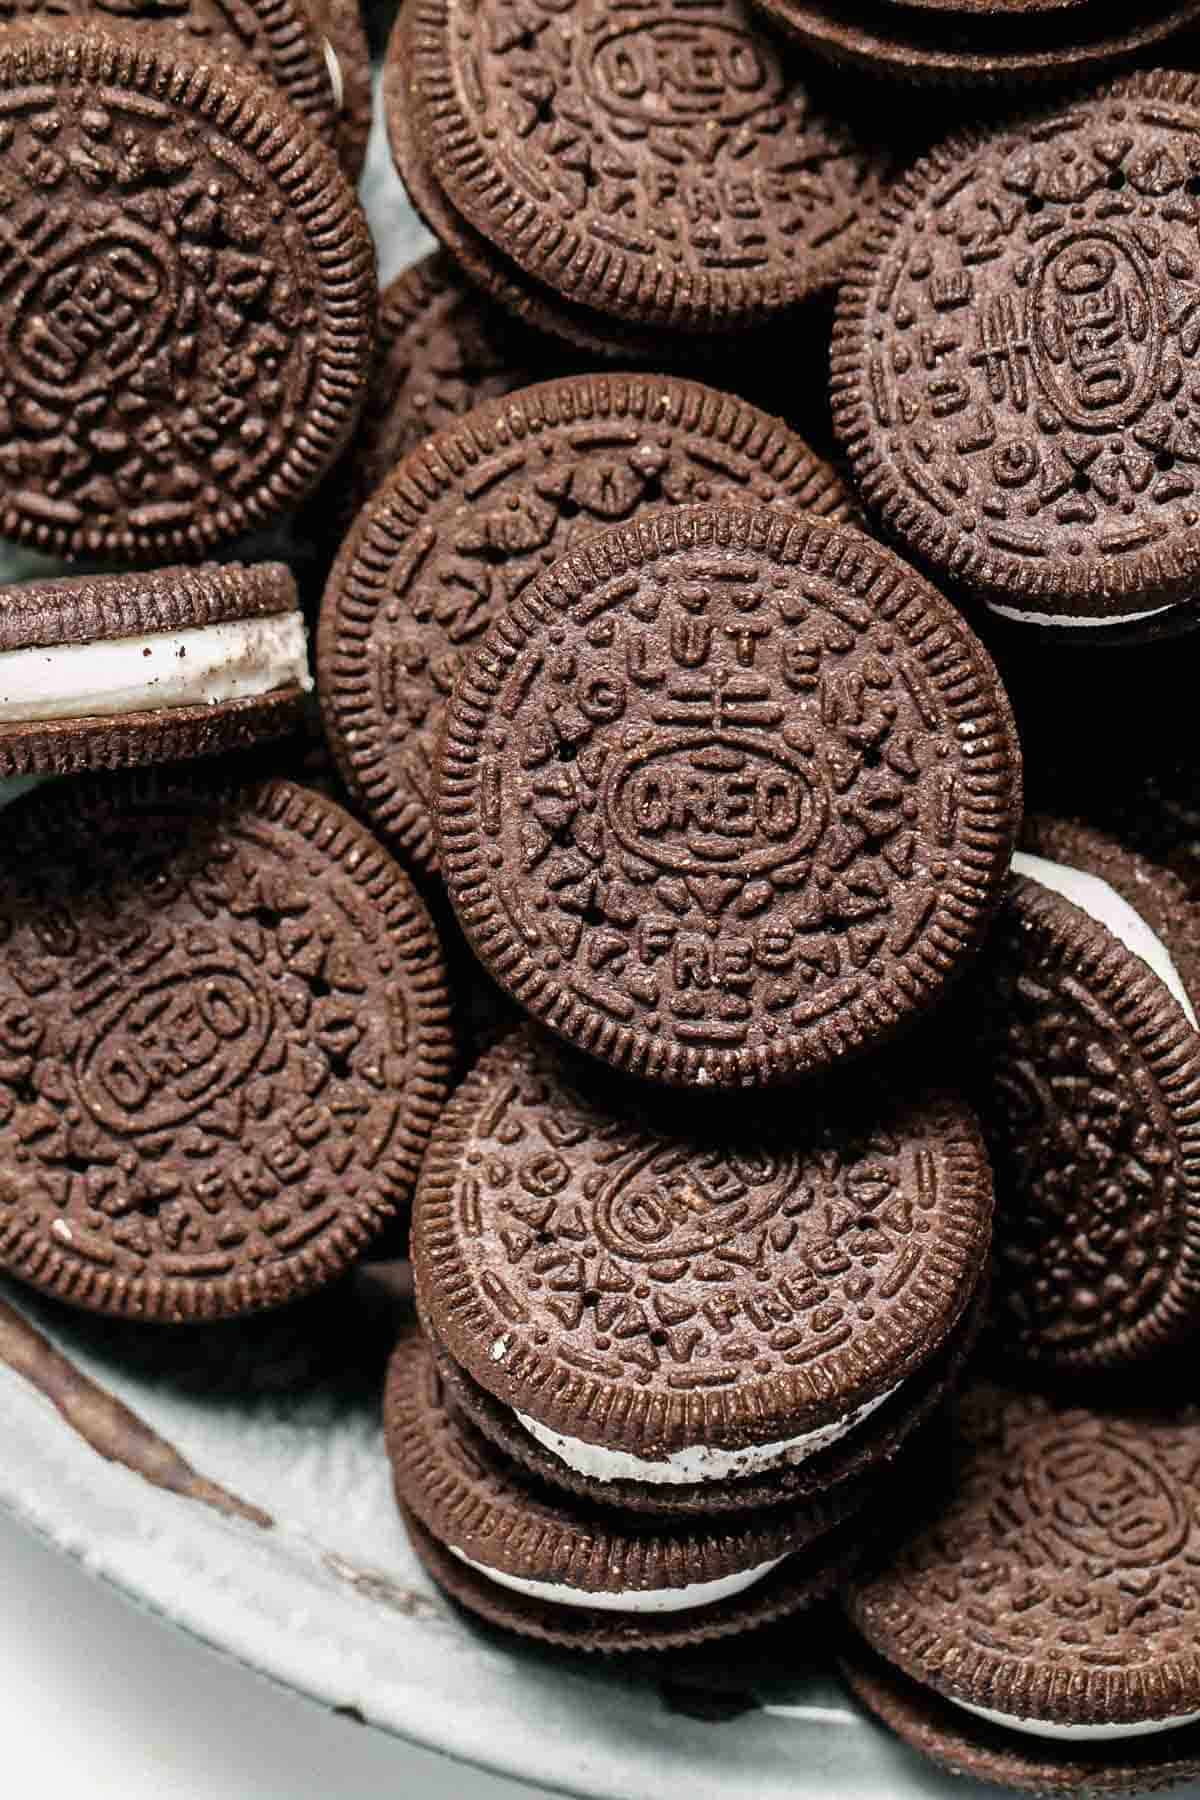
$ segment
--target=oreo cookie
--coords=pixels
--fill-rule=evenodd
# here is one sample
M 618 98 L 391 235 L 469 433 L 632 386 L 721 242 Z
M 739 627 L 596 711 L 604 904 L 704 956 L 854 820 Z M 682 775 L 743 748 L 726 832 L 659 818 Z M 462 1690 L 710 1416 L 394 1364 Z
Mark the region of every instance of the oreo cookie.
M 868 508 L 899 545 L 951 587 L 1016 621 L 1084 635 L 1098 626 L 1155 627 L 1192 620 L 1200 561 L 1200 432 L 1184 382 L 1190 359 L 1187 313 L 1200 201 L 1193 146 L 1200 121 L 1200 78 L 1153 70 L 1002 126 L 953 138 L 894 186 L 841 292 L 833 355 L 834 415 Z
M 718 1527 L 629 1524 L 539 1489 L 505 1466 L 487 1443 L 449 1409 L 426 1345 L 414 1334 L 402 1338 L 391 1359 L 385 1398 L 385 1431 L 398 1501 L 414 1547 L 439 1585 L 464 1606 L 495 1625 L 569 1649 L 614 1652 L 644 1651 L 700 1644 L 785 1617 L 826 1596 L 851 1568 L 859 1549 L 853 1524 L 836 1530 L 837 1509 L 787 1510 L 722 1521 Z
M 72 781 L 20 801 L 6 815 L 8 862 L 0 907 L 0 1260 L 13 1274 L 79 1306 L 141 1319 L 182 1323 L 248 1312 L 292 1300 L 341 1274 L 407 1205 L 433 1121 L 446 1091 L 451 1055 L 443 965 L 428 916 L 404 874 L 342 810 L 319 794 L 281 780 L 240 787 L 235 777 L 166 770 Z
M 291 573 L 281 564 L 229 565 L 165 569 L 153 573 L 69 578 L 6 586 L 0 615 L 0 776 L 49 774 L 168 761 L 248 746 L 301 728 L 312 683 L 308 670 L 306 631 Z
M 953 1430 L 940 1456 L 930 1444 L 909 1497 L 908 1521 L 845 1596 L 846 1615 L 867 1649 L 851 1644 L 844 1671 L 861 1700 L 914 1747 L 953 1771 L 1041 1794 L 1126 1793 L 1161 1788 L 1200 1773 L 1200 1669 L 1194 1630 L 1200 1538 L 1194 1475 L 1200 1452 L 1200 1417 L 1195 1410 L 1094 1410 L 980 1383 L 955 1404 Z
M 1020 757 L 1008 704 L 989 657 L 953 608 L 893 555 L 850 527 L 732 504 L 661 511 L 586 544 L 527 587 L 487 629 L 459 678 L 446 723 L 437 807 L 441 864 L 452 903 L 482 962 L 528 1011 L 580 1048 L 626 1072 L 671 1085 L 744 1090 L 817 1074 L 873 1049 L 924 1019 L 980 946 L 1003 889 L 1020 811 Z
M 0 371 L 0 533 L 63 557 L 149 562 L 196 560 L 213 547 L 273 521 L 308 494 L 339 453 L 355 422 L 372 348 L 375 291 L 373 251 L 366 222 L 334 156 L 272 89 L 249 85 L 212 62 L 186 62 L 143 40 L 5 32 L 0 54 L 0 96 L 6 96 L 12 137 L 5 154 L 10 214 L 26 221 L 10 248 L 16 274 L 5 294 Z
M 594 1501 L 641 1511 L 715 1513 L 828 1492 L 892 1454 L 926 1405 L 924 1377 L 956 1346 L 988 1255 L 991 1177 L 973 1114 L 953 1095 L 864 1078 L 850 1094 L 827 1094 L 799 1120 L 791 1104 L 715 1105 L 702 1116 L 676 1095 L 646 1096 L 528 1030 L 504 1041 L 482 1059 L 443 1113 L 424 1164 L 413 1219 L 413 1264 L 421 1319 L 448 1368 L 449 1391 L 481 1430 L 542 1477 Z
M 360 0 L 308 0 L 321 33 L 321 48 L 335 107 L 334 140 L 342 166 L 349 180 L 357 184 L 363 170 L 372 117 L 372 93 L 370 56 Z
M 436 748 L 459 669 L 501 611 L 581 539 L 661 505 L 746 497 L 842 519 L 851 508 L 842 479 L 778 420 L 715 389 L 665 376 L 579 375 L 526 388 L 478 408 L 409 453 L 370 500 L 341 550 L 324 595 L 318 643 L 321 699 L 328 735 L 347 780 L 380 834 L 427 867 L 436 865 L 433 812 Z
M 972 1084 L 996 1173 L 997 1214 L 993 1266 L 994 1332 L 1003 1350 L 1045 1370 L 1080 1375 L 1138 1364 L 1194 1336 L 1200 1317 L 1200 926 L 1186 889 L 1177 879 L 1088 830 L 1046 819 L 1028 821 L 1009 893 L 979 970 L 947 1035 L 976 1066 Z
M 739 0 L 632 7 L 616 32 L 603 0 L 570 0 L 535 30 L 513 31 L 498 4 L 464 11 L 457 0 L 410 0 L 389 53 L 388 113 L 398 161 L 421 210 L 456 255 L 467 227 L 466 268 L 485 283 L 497 268 L 526 317 L 521 294 L 547 298 L 538 324 L 575 338 L 576 319 L 605 321 L 587 348 L 613 342 L 614 326 L 720 335 L 760 325 L 806 297 L 835 285 L 888 172 L 887 155 L 819 104 L 803 78 Z

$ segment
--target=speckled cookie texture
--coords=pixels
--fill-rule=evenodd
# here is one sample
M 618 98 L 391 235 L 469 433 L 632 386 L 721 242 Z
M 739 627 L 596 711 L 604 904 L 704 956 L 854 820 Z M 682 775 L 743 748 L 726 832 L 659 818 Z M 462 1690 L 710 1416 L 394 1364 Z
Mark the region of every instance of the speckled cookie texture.
M 301 729 L 310 679 L 294 648 L 290 656 L 257 644 L 231 645 L 212 663 L 207 696 L 185 704 L 157 703 L 156 695 L 186 668 L 189 649 L 194 663 L 203 652 L 205 628 L 258 620 L 293 626 L 293 636 L 304 642 L 295 583 L 283 564 L 226 564 L 120 575 L 67 578 L 4 586 L 0 618 L 0 777 L 161 763 L 248 747 Z M 87 646 L 131 651 L 137 695 L 99 689 L 89 711 Z M 23 692 L 24 666 L 33 652 L 45 652 L 45 665 L 64 648 L 68 653 L 59 699 Z
M 896 541 L 952 586 L 1022 618 L 1069 624 L 1137 622 L 1194 598 L 1200 562 L 1200 440 L 1191 395 L 1197 346 L 1191 320 L 1200 189 L 1194 145 L 1200 114 L 1200 79 L 1149 71 L 993 130 L 954 138 L 895 185 L 841 294 L 833 355 L 834 417 L 871 511 Z
M 0 899 L 0 1109 L 7 1129 L 0 1153 L 0 1259 L 11 1272 L 75 1304 L 132 1317 L 182 1322 L 250 1311 L 293 1299 L 342 1272 L 409 1200 L 421 1155 L 445 1091 L 450 1055 L 443 969 L 428 917 L 403 873 L 342 810 L 318 794 L 279 780 L 250 787 L 159 771 L 79 780 L 29 797 L 5 816 L 9 869 Z
M 536 1488 L 504 1465 L 468 1425 L 449 1411 L 427 1347 L 416 1335 L 401 1339 L 390 1364 L 385 1404 L 385 1428 L 397 1493 L 416 1551 L 453 1598 L 497 1625 L 564 1647 L 608 1652 L 659 1649 L 702 1643 L 782 1618 L 827 1595 L 858 1556 L 854 1529 L 833 1530 L 838 1508 L 753 1514 L 715 1528 L 698 1525 L 636 1527 Z M 763 1572 L 739 1593 L 713 1602 L 679 1605 L 680 1589 L 726 1580 L 752 1570 Z M 675 1604 L 661 1610 L 621 1610 L 620 1598 L 665 1593 Z M 502 1584 L 505 1577 L 550 1587 L 550 1595 L 522 1593 Z M 580 1593 L 597 1597 L 595 1607 L 578 1603 Z M 572 1594 L 570 1602 L 555 1599 L 555 1589 Z
M 0 94 L 8 108 L 5 162 L 10 223 L 0 356 L 0 533 L 56 555 L 150 562 L 196 560 L 211 547 L 272 521 L 307 494 L 341 450 L 355 421 L 374 336 L 374 259 L 366 223 L 334 157 L 276 92 L 240 81 L 215 65 L 177 61 L 140 39 L 6 34 L 0 53 Z
M 976 952 L 1001 895 L 1020 809 L 1020 758 L 1010 714 L 989 657 L 954 609 L 894 556 L 848 526 L 733 506 L 678 508 L 603 535 L 560 561 L 489 626 L 459 678 L 446 727 L 438 803 L 440 861 L 455 910 L 481 959 L 529 1012 L 596 1057 L 647 1079 L 710 1090 L 774 1084 L 823 1071 L 878 1046 L 925 1016 Z
M 663 1510 L 696 1503 L 710 1453 L 720 1453 L 725 1507 L 766 1448 L 810 1433 L 814 1451 L 853 1427 L 948 1344 L 980 1281 L 990 1237 L 991 1176 L 973 1115 L 953 1095 L 861 1082 L 852 1096 L 829 1096 L 800 1122 L 791 1105 L 715 1107 L 702 1119 L 683 1096 L 643 1094 L 530 1030 L 499 1043 L 477 1066 L 445 1111 L 425 1161 L 413 1222 L 413 1256 L 419 1306 L 435 1342 L 488 1394 L 542 1432 L 659 1463 L 698 1447 L 699 1472 L 659 1486 Z
M 635 6 L 616 16 L 602 0 L 575 0 L 529 18 L 510 0 L 488 0 L 483 9 L 452 0 L 412 0 L 405 29 L 416 137 L 449 206 L 525 275 L 568 301 L 630 323 L 713 334 L 748 327 L 835 283 L 883 182 L 885 157 L 816 103 L 802 75 L 739 0 Z
M 1152 1787 L 1156 1760 L 1174 1777 L 1195 1771 L 1200 1755 L 1200 1732 L 1173 1730 L 1160 1737 L 1045 1742 L 1030 1734 L 1033 1726 L 1140 1728 L 1200 1711 L 1200 1665 L 1192 1620 L 1199 1601 L 1200 1517 L 1195 1484 L 1200 1426 L 1196 1411 L 1092 1410 L 980 1383 L 955 1402 L 951 1439 L 940 1457 L 930 1450 L 907 1524 L 844 1598 L 849 1621 L 883 1663 L 953 1706 L 962 1740 L 973 1746 L 978 1723 L 963 1706 L 981 1706 L 1028 1727 L 987 1722 L 982 1763 L 967 1759 L 953 1740 L 938 1760 L 960 1761 L 975 1775 L 1003 1774 L 993 1758 L 1011 1748 L 1011 1773 L 1045 1778 L 1020 1781 L 1036 1791 L 1061 1792 L 1061 1760 L 1097 1771 L 1096 1792 Z M 922 1734 L 921 1747 L 936 1755 L 945 1708 L 939 1708 Z M 889 1705 L 888 1717 L 906 1737 L 905 1714 Z M 1090 1778 L 1072 1791 L 1092 1792 Z M 906 1689 L 912 1709 L 922 1697 Z
M 1010 89 L 1030 81 L 1056 82 L 1093 77 L 1140 54 L 1173 65 L 1175 35 L 1200 17 L 1198 0 L 1143 0 L 1135 7 L 1113 7 L 1100 0 L 1059 4 L 997 4 L 990 0 L 892 0 L 882 7 L 854 0 L 762 0 L 768 16 L 808 48 L 858 72 L 895 81 L 940 84 L 959 89 L 980 86 Z
M 1200 1036 L 1163 980 L 1108 927 L 1060 893 L 1023 874 L 1015 879 L 958 1024 L 964 1049 L 977 1059 L 973 1087 L 995 1168 L 997 1213 L 992 1280 L 997 1338 L 1010 1353 L 1050 1370 L 1077 1375 L 1134 1365 L 1194 1335 L 1200 1309 Z M 1186 891 L 1178 881 L 1094 834 L 1044 819 L 1028 826 L 1023 846 L 1048 861 L 1096 875 L 1128 902 L 1165 944 L 1186 990 L 1197 993 L 1197 930 Z
M 360 0 L 307 0 L 322 36 L 323 60 L 333 93 L 335 111 L 333 138 L 343 168 L 349 180 L 356 183 L 362 173 L 372 118 L 372 93 L 370 55 Z
M 846 517 L 851 503 L 840 477 L 777 419 L 706 386 L 663 376 L 582 375 L 526 388 L 478 409 L 410 452 L 371 499 L 341 550 L 324 595 L 318 645 L 322 705 L 330 739 L 347 778 L 381 835 L 427 867 L 436 863 L 433 805 L 436 749 L 458 671 L 500 613 L 569 549 L 601 530 L 664 505 L 744 497 L 837 518 Z

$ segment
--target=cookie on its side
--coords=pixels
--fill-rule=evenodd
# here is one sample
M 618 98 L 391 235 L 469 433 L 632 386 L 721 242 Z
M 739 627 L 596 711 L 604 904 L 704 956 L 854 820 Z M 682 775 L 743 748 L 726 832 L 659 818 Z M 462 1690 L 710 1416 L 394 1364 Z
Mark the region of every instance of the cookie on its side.
M 392 1357 L 385 1398 L 385 1431 L 398 1501 L 415 1549 L 437 1582 L 457 1601 L 495 1625 L 566 1648 L 609 1652 L 665 1649 L 704 1643 L 791 1615 L 829 1594 L 858 1560 L 859 1536 L 844 1504 L 723 1518 L 717 1526 L 629 1523 L 540 1489 L 506 1466 L 490 1445 L 449 1409 L 427 1345 L 415 1333 L 401 1339 Z
M 1200 1416 L 1194 1411 L 1090 1410 L 982 1383 L 955 1401 L 941 1449 L 929 1443 L 888 1540 L 845 1596 L 846 1616 L 869 1650 L 851 1645 L 844 1672 L 860 1698 L 915 1748 L 954 1771 L 1045 1794 L 1128 1793 L 1163 1787 L 1200 1773 L 1200 1667 L 1193 1621 L 1199 1600 L 1200 1514 L 1194 1475 L 1200 1452 Z
M 413 1218 L 413 1263 L 421 1318 L 436 1348 L 456 1366 L 447 1386 L 478 1427 L 538 1474 L 594 1501 L 659 1513 L 718 1513 L 801 1496 L 804 1505 L 891 1454 L 919 1416 L 925 1380 L 942 1354 L 953 1362 L 988 1253 L 991 1177 L 974 1117 L 953 1095 L 860 1081 L 849 1096 L 826 1095 L 800 1115 L 789 1102 L 710 1106 L 703 1115 L 678 1095 L 651 1095 L 597 1071 L 530 1028 L 494 1047 L 461 1086 L 440 1120 L 423 1167 Z
M 306 631 L 292 575 L 282 564 L 227 564 L 6 585 L 0 610 L 0 777 L 166 762 L 245 747 L 300 729 L 312 683 L 308 668 Z
M 1029 820 L 1014 866 L 1016 878 L 955 1024 L 974 1063 L 973 1089 L 995 1168 L 997 1209 L 992 1280 L 995 1334 L 1005 1352 L 1048 1369 L 1080 1374 L 1135 1365 L 1195 1335 L 1200 1325 L 1200 928 L 1183 884 L 1095 833 L 1045 818 Z

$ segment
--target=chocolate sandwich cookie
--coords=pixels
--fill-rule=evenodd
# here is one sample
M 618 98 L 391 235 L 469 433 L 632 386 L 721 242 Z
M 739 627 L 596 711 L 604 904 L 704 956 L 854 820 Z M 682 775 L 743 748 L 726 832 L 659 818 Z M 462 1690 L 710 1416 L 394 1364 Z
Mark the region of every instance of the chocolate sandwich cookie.
M 445 1088 L 451 1056 L 442 958 L 427 914 L 400 868 L 332 801 L 282 780 L 241 787 L 233 776 L 203 780 L 170 770 L 79 780 L 39 791 L 5 814 L 7 853 L 0 918 L 0 1260 L 13 1274 L 79 1306 L 143 1319 L 184 1322 L 246 1312 L 294 1299 L 343 1272 L 406 1204 Z
M 453 1393 L 478 1426 L 529 1467 L 593 1499 L 656 1511 L 722 1511 L 813 1492 L 802 1465 L 851 1438 L 914 1384 L 955 1337 L 980 1280 L 990 1238 L 991 1176 L 973 1115 L 955 1096 L 863 1078 L 851 1094 L 825 1095 L 799 1118 L 791 1102 L 713 1106 L 703 1117 L 679 1095 L 648 1095 L 600 1072 L 531 1029 L 499 1043 L 465 1080 L 441 1118 L 424 1164 L 413 1216 L 413 1265 L 421 1317 L 434 1344 L 468 1379 L 449 1378 Z M 864 1469 L 857 1461 L 824 1468 L 825 1488 Z M 901 1407 L 887 1421 L 902 1434 L 914 1419 Z
M 849 526 L 733 504 L 662 511 L 588 542 L 515 599 L 487 630 L 459 677 L 446 724 L 438 801 L 439 854 L 450 898 L 480 959 L 527 1010 L 596 1058 L 653 1081 L 713 1089 L 769 1085 L 826 1070 L 878 1046 L 924 1018 L 978 949 L 1002 893 L 1020 812 L 1020 756 L 1007 701 L 988 656 L 952 606 L 895 557 Z
M 344 172 L 356 184 L 363 170 L 372 117 L 372 92 L 370 54 L 359 0 L 308 0 L 321 34 L 321 48 L 335 107 L 333 138 Z
M 821 110 L 799 69 L 740 0 L 671 0 L 665 5 L 643 0 L 622 12 L 619 29 L 605 0 L 570 0 L 526 28 L 516 23 L 505 0 L 467 7 L 462 0 L 407 0 L 389 106 L 398 112 L 405 87 L 416 105 L 411 124 L 421 161 L 447 207 L 541 290 L 609 319 L 641 327 L 721 334 L 756 326 L 838 281 L 887 175 L 887 157 L 841 118 Z
M 1128 1367 L 1194 1335 L 1200 1318 L 1200 924 L 1182 883 L 1094 833 L 1058 821 L 1030 820 L 1013 865 L 1015 878 L 978 972 L 949 1031 L 960 1031 L 965 1071 L 974 1057 L 973 1085 L 996 1175 L 997 1215 L 992 1279 L 997 1339 L 1007 1352 L 1048 1369 L 1079 1373 Z
M 163 762 L 242 747 L 301 728 L 310 679 L 306 631 L 293 579 L 282 564 L 228 565 L 163 569 L 152 573 L 71 578 L 5 586 L 0 607 L 0 777 Z
M 894 186 L 841 292 L 832 358 L 834 417 L 870 510 L 896 542 L 946 583 L 1016 621 L 1061 629 L 1162 624 L 1168 609 L 1194 613 L 1200 554 L 1200 422 L 1192 415 L 1187 373 L 1192 357 L 1189 308 L 1200 200 L 1193 148 L 1200 122 L 1200 78 L 1143 71 L 1107 89 L 989 131 L 965 133 L 936 151 Z
M 321 699 L 328 733 L 345 775 L 379 832 L 427 867 L 436 863 L 432 809 L 435 753 L 449 697 L 462 662 L 503 608 L 580 539 L 662 504 L 741 498 L 842 518 L 851 506 L 841 478 L 778 420 L 711 388 L 662 376 L 588 375 L 540 384 L 478 408 L 410 453 L 368 503 L 343 547 L 324 595 L 318 643 Z
M 847 1575 L 858 1553 L 858 1535 L 836 1503 L 722 1520 L 718 1527 L 631 1524 L 544 1491 L 504 1465 L 489 1445 L 448 1407 L 426 1344 L 414 1333 L 401 1339 L 391 1361 L 385 1398 L 385 1431 L 398 1500 L 415 1549 L 437 1582 L 463 1605 L 494 1624 L 566 1648 L 606 1652 L 660 1649 L 699 1644 L 784 1617 L 824 1597 Z
M 243 83 L 216 63 L 184 63 L 148 42 L 45 34 L 23 40 L 6 31 L 0 51 L 0 97 L 7 96 L 11 139 L 5 152 L 8 210 L 14 226 L 0 337 L 0 533 L 59 556 L 149 561 L 194 560 L 211 547 L 268 523 L 305 496 L 339 452 L 354 423 L 372 347 L 375 261 L 365 221 L 334 156 L 274 91 Z
M 1136 7 L 1113 7 L 1108 0 L 1061 0 L 1061 4 L 1037 4 L 1035 0 L 943 0 L 825 0 L 759 0 L 772 21 L 797 37 L 804 46 L 856 71 L 897 81 L 1008 88 L 1019 82 L 1094 78 L 1108 68 L 1155 50 L 1160 62 L 1173 63 L 1174 37 L 1200 16 L 1200 0 L 1140 0 Z
M 851 1647 L 845 1673 L 861 1699 L 908 1742 L 952 1771 L 1042 1794 L 1124 1793 L 1157 1789 L 1200 1773 L 1200 1666 L 1193 1620 L 1200 1603 L 1200 1511 L 1194 1474 L 1200 1458 L 1200 1414 L 1187 1412 L 1091 1410 L 982 1384 L 955 1403 L 953 1431 L 940 1456 L 926 1445 L 908 1509 L 888 1547 L 845 1594 L 846 1614 L 867 1648 Z

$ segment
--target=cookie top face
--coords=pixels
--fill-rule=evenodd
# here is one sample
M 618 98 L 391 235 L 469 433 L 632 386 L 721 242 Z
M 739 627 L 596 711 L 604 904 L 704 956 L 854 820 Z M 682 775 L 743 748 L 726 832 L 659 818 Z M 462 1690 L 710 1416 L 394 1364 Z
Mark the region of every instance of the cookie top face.
M 1188 408 L 1195 347 L 1188 314 L 1200 216 L 1200 79 L 1151 71 L 986 135 L 965 135 L 940 148 L 895 186 L 841 294 L 833 355 L 834 414 L 869 506 L 892 535 L 927 566 L 1006 613 L 1049 625 L 1078 620 L 1129 624 L 1193 596 L 1200 564 L 1200 423 Z
M 1200 1713 L 1200 1661 L 1193 1621 L 1200 1598 L 1200 1507 L 1195 1479 L 1200 1457 L 1200 1420 L 1194 1412 L 1164 1415 L 1093 1412 L 981 1384 L 954 1407 L 954 1437 L 941 1467 L 930 1457 L 915 1522 L 886 1556 L 882 1568 L 851 1587 L 846 1604 L 851 1621 L 880 1655 L 949 1700 L 999 1716 L 1015 1729 L 1070 1728 L 1094 1738 Z
M 484 1057 L 447 1107 L 426 1160 L 414 1213 L 413 1260 L 420 1306 L 438 1343 L 484 1388 L 538 1428 L 655 1463 L 674 1456 L 686 1481 L 739 1472 L 713 1453 L 747 1452 L 842 1423 L 881 1401 L 936 1353 L 962 1314 L 980 1277 L 990 1232 L 990 1174 L 972 1114 L 955 1097 L 858 1086 L 846 1103 L 827 1096 L 800 1118 L 790 1101 L 699 1113 L 676 1096 L 653 1096 L 601 1075 L 532 1031 L 507 1039 Z
M 334 157 L 273 92 L 244 84 L 214 65 L 177 63 L 148 44 L 44 34 L 0 50 L 0 96 L 9 96 L 7 163 L 11 217 L 25 221 L 15 250 L 22 273 L 6 291 L 0 321 L 0 533 L 54 554 L 144 561 L 195 558 L 208 547 L 270 521 L 310 490 L 353 426 L 373 339 L 374 258 L 366 223 Z
M 755 408 L 698 384 L 661 376 L 592 375 L 541 384 L 479 409 L 411 453 L 370 501 L 340 553 L 323 600 L 318 652 L 325 724 L 345 774 L 380 832 L 429 867 L 436 859 L 432 811 L 435 755 L 448 700 L 463 661 L 501 611 L 581 539 L 661 505 L 744 497 L 843 518 L 851 506 L 840 477 L 788 429 Z
M 1041 879 L 1018 876 L 1002 909 L 964 1013 L 979 1057 L 977 1099 L 996 1174 L 997 1211 L 992 1292 L 1000 1338 L 1010 1351 L 1044 1366 L 1074 1371 L 1115 1368 L 1138 1362 L 1193 1333 L 1200 1300 L 1200 1039 L 1179 995 L 1111 926 L 1076 903 L 1085 898 L 1099 915 L 1094 892 L 1064 898 L 1063 864 L 1016 861 Z M 1111 895 L 1113 865 L 1104 872 Z M 1048 869 L 1059 891 L 1045 884 Z
M 1020 806 L 1020 756 L 1005 697 L 986 654 L 954 609 L 891 554 L 851 528 L 773 511 L 709 507 L 663 512 L 586 544 L 518 598 L 487 632 L 460 677 L 447 721 L 438 805 L 441 863 L 453 904 L 481 959 L 526 1008 L 580 1048 L 647 1079 L 700 1087 L 765 1085 L 820 1071 L 874 1047 L 923 1016 L 978 945 L 1002 891 Z
M 427 915 L 404 875 L 348 816 L 322 796 L 281 781 L 245 788 L 157 772 L 47 788 L 6 815 L 10 857 L 0 908 L 0 1110 L 6 1129 L 0 1164 L 0 1259 L 13 1273 L 81 1306 L 150 1319 L 183 1321 L 240 1312 L 289 1300 L 341 1272 L 407 1200 L 446 1083 L 450 1054 L 442 963 Z
M 880 190 L 885 160 L 815 103 L 797 70 L 741 0 L 670 0 L 665 6 L 644 1 L 615 14 L 605 0 L 570 0 L 529 23 L 511 0 L 414 0 L 411 46 L 418 130 L 453 208 L 530 276 L 572 299 L 624 320 L 712 332 L 749 326 L 836 282 Z

